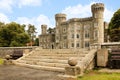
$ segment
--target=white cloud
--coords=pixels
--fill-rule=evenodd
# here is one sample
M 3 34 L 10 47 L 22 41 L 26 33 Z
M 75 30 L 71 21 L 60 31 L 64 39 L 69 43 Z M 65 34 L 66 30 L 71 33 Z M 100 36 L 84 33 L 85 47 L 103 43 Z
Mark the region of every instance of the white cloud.
M 97 3 L 95 2 L 91 2 L 91 3 L 87 5 L 83 5 L 79 4 L 75 6 L 70 6 L 65 8 L 62 12 L 63 13 L 67 14 L 68 19 L 71 18 L 79 18 L 90 17 L 92 15 L 91 10 L 91 6 L 93 3 Z M 105 7 L 104 17 L 105 21 L 108 21 L 109 22 L 113 14 L 113 11 L 106 8 Z
M 90 16 L 91 14 L 90 10 L 91 12 L 90 7 L 91 9 L 91 4 L 87 5 L 83 5 L 79 4 L 75 6 L 70 6 L 66 8 L 62 11 L 62 13 L 66 13 L 68 17 L 68 18 L 81 17 L 83 18 L 84 17 Z
M 12 1 L 14 0 L 1 0 L 0 3 L 0 10 L 3 11 L 12 12 L 12 6 L 14 2 Z
M 24 6 L 40 6 L 42 4 L 42 0 L 0 0 L 0 12 L 3 12 L 1 11 L 6 12 L 12 12 L 13 7 L 17 7 L 22 8 Z
M 40 15 L 37 17 L 30 18 L 24 17 L 18 17 L 16 21 L 17 22 L 21 24 L 27 24 L 25 25 L 31 24 L 35 25 L 36 29 L 37 27 L 37 33 L 38 31 L 37 35 L 40 34 L 41 30 L 41 25 L 44 24 L 48 25 L 49 26 L 47 27 L 52 26 L 50 20 L 47 16 L 40 14 L 42 15 Z
M 8 18 L 5 14 L 1 13 L 0 14 L 0 22 L 9 23 L 10 22 Z
M 19 7 L 26 6 L 37 6 L 41 5 L 42 1 L 43 0 L 20 0 L 18 1 L 19 3 L 18 2 Z
M 114 11 L 110 10 L 109 11 L 106 7 L 105 9 L 104 16 L 105 21 L 109 22 L 111 19 L 114 13 Z

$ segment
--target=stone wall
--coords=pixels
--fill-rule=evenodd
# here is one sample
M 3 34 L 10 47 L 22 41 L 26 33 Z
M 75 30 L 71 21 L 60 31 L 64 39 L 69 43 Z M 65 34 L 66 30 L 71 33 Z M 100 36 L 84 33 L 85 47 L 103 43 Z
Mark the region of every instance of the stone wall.
M 8 55 L 12 54 L 14 50 L 23 50 L 23 54 L 25 54 L 34 49 L 36 47 L 0 47 L 0 58 L 5 58 L 6 55 Z
M 105 49 L 116 48 L 120 48 L 120 42 L 111 42 L 107 43 L 101 43 L 103 44 L 95 43 L 90 45 L 90 49 Z

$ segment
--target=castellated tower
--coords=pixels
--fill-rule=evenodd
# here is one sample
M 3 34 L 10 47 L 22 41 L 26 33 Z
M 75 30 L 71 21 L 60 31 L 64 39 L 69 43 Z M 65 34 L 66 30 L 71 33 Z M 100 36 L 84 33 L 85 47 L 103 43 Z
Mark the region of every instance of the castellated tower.
M 56 33 L 55 37 L 56 47 L 59 47 L 59 45 L 61 34 L 60 35 L 61 29 L 61 23 L 65 22 L 66 20 L 66 14 L 60 13 L 59 13 L 55 15 L 56 25 Z
M 98 3 L 94 4 L 91 6 L 92 16 L 94 20 L 93 23 L 94 21 L 94 39 L 97 35 L 97 41 L 94 42 L 99 43 L 100 43 L 100 44 L 104 42 L 104 20 L 103 22 L 104 18 L 103 20 L 104 14 L 103 16 L 104 12 L 104 4 L 102 3 Z
M 46 34 L 47 32 L 47 25 L 43 24 L 42 26 L 41 24 L 41 31 L 42 35 Z
M 60 14 L 56 14 L 55 17 L 56 22 L 56 26 L 60 25 L 61 23 L 66 21 L 66 14 L 58 13 Z

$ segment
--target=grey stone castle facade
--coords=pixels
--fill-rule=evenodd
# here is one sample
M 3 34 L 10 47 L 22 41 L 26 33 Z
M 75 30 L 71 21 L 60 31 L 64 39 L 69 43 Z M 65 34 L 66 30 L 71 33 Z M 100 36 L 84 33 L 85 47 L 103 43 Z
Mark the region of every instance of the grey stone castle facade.
M 52 28 L 47 29 L 47 25 L 43 24 L 42 26 L 41 24 L 42 32 L 40 36 L 39 34 L 39 43 L 41 47 L 50 49 L 51 48 L 61 49 L 68 48 L 66 49 L 75 48 L 73 49 L 80 48 L 89 48 L 90 44 L 96 43 L 100 43 L 100 44 L 104 42 L 104 30 L 106 26 L 104 23 L 104 17 L 103 19 L 104 9 L 104 4 L 102 3 L 95 3 L 97 4 L 93 4 L 91 7 L 92 16 L 91 17 L 83 18 L 74 18 L 67 20 L 66 19 L 66 14 L 64 14 L 60 13 L 55 15 L 56 24 L 55 28 L 52 29 Z

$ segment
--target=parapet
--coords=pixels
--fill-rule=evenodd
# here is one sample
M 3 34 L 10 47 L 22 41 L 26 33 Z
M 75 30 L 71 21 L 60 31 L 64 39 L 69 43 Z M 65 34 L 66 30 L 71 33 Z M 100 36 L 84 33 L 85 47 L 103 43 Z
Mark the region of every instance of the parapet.
M 96 3 L 92 5 L 91 8 L 92 12 L 98 10 L 104 10 L 104 4 L 102 3 Z
M 90 21 L 94 18 L 90 17 L 86 17 L 88 18 L 74 18 L 67 20 L 71 23 L 72 22 L 81 22 L 86 21 Z
M 47 28 L 47 25 L 46 24 L 42 24 L 41 27 L 42 28 Z
M 60 13 L 59 13 L 55 15 L 55 18 L 62 18 L 62 17 L 66 18 L 66 14 Z

